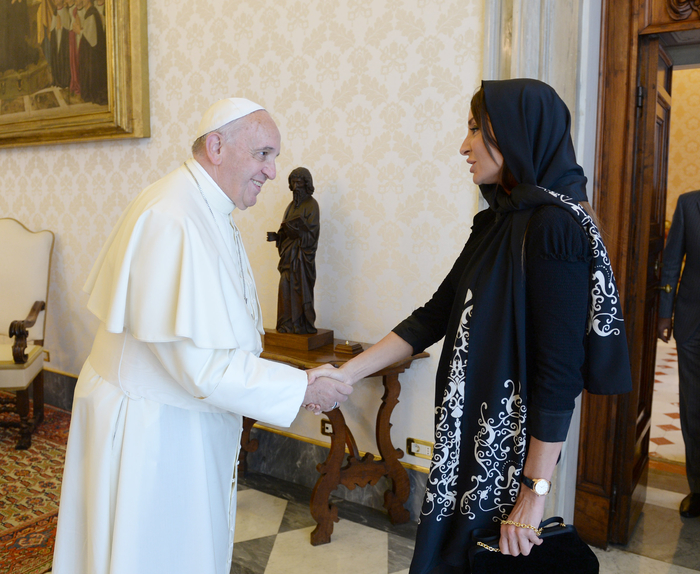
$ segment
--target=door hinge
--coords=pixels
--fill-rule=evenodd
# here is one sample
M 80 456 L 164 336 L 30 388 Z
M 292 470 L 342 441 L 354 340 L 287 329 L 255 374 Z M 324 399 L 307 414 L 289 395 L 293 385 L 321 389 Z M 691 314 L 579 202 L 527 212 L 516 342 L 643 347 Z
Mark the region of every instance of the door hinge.
M 640 85 L 641 86 L 637 86 L 636 93 L 636 107 L 638 108 L 642 108 L 643 104 L 644 94 L 644 87 Z

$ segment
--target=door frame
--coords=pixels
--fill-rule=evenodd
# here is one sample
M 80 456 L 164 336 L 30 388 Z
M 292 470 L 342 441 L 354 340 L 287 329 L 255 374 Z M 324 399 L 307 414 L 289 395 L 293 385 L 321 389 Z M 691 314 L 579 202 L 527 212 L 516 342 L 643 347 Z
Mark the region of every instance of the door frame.
M 677 0 L 603 0 L 601 30 L 600 78 L 595 171 L 593 181 L 593 203 L 601 221 L 605 240 L 616 277 L 626 324 L 634 391 L 626 395 L 612 396 L 583 395 L 575 512 L 575 523 L 583 538 L 591 544 L 605 548 L 609 542 L 626 544 L 645 496 L 645 477 L 648 470 L 648 458 L 643 469 L 634 469 L 631 462 L 637 445 L 635 439 L 641 374 L 646 283 L 646 266 L 637 263 L 647 260 L 649 239 L 648 220 L 651 198 L 642 193 L 635 197 L 635 166 L 638 159 L 636 145 L 637 83 L 640 35 L 678 30 L 700 29 L 700 15 L 689 1 Z M 689 5 L 683 18 L 672 17 L 672 5 Z M 634 488 L 634 475 L 643 476 L 638 488 Z

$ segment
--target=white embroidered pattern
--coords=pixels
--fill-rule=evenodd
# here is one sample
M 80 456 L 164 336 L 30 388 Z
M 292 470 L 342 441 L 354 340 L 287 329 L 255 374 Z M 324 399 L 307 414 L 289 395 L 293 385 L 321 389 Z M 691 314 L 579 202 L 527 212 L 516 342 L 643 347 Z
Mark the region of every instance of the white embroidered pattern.
M 472 292 L 468 290 L 465 299 L 465 307 L 461 317 L 457 334 L 446 387 L 441 405 L 435 408 L 438 419 L 436 426 L 434 451 L 427 483 L 426 496 L 420 514 L 427 515 L 437 512 L 436 521 L 454 514 L 457 494 L 456 489 L 461 448 L 461 421 L 464 405 L 464 389 L 469 341 L 469 328 L 473 307 L 470 303 Z
M 619 298 L 607 252 L 599 232 L 591 217 L 578 202 L 566 196 L 544 189 L 551 195 L 559 200 L 576 213 L 588 237 L 594 257 L 594 263 L 591 280 L 592 285 L 591 292 L 592 300 L 589 310 L 587 333 L 593 331 L 600 336 L 619 335 L 622 331 L 614 326 L 616 321 L 622 322 L 621 309 L 619 303 Z
M 489 407 L 486 402 L 482 403 L 479 421 L 480 429 L 474 439 L 474 458 L 484 472 L 472 477 L 473 488 L 463 494 L 460 503 L 460 512 L 469 518 L 476 518 L 476 506 L 480 512 L 499 512 L 494 518 L 496 522 L 507 517 L 519 490 L 520 476 L 524 462 L 526 408 L 522 402 L 520 384 L 508 379 L 503 385 L 509 395 L 501 399 L 502 409 L 489 418 L 487 412 Z

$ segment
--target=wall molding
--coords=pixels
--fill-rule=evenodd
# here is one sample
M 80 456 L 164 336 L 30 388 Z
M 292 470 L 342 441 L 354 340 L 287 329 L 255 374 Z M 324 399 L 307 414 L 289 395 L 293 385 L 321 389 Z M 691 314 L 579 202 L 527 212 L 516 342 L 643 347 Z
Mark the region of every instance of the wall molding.
M 256 451 L 247 455 L 247 472 L 265 474 L 313 489 L 319 476 L 317 466 L 325 461 L 328 453 L 328 446 L 317 441 L 275 429 L 256 426 L 251 430 L 251 439 L 257 439 L 259 445 Z M 388 478 L 382 477 L 376 484 L 350 489 L 340 484 L 332 496 L 384 511 L 384 492 L 391 486 Z M 428 475 L 422 468 L 411 468 L 407 466 L 410 488 L 409 498 L 405 506 L 409 511 L 412 522 L 418 520 L 426 487 Z
M 325 442 L 321 440 L 306 437 L 293 433 L 272 427 L 268 427 L 260 423 L 256 422 L 252 428 L 259 429 L 286 437 L 305 442 L 328 449 L 330 449 L 330 442 Z M 414 470 L 425 474 L 429 474 L 429 468 L 402 461 L 398 461 L 404 468 Z M 364 451 L 358 450 L 360 458 L 363 458 L 367 453 Z M 345 451 L 349 455 L 349 450 L 346 445 Z

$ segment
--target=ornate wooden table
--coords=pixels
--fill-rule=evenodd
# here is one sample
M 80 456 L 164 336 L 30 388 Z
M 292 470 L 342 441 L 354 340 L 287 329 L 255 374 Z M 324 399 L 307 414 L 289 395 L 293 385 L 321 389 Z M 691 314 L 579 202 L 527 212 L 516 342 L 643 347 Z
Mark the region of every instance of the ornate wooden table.
M 340 408 L 325 413 L 333 427 L 330 450 L 326 461 L 316 466 L 320 474 L 311 496 L 310 511 L 317 524 L 310 538 L 313 546 L 330 543 L 334 523 L 339 521 L 337 507 L 329 502 L 330 494 L 341 484 L 352 490 L 358 486 L 375 485 L 381 477 L 385 476 L 391 479 L 392 485 L 384 494 L 384 504 L 393 525 L 408 522 L 410 514 L 403 506 L 408 499 L 410 488 L 408 474 L 399 461 L 404 455 L 403 451 L 393 446 L 390 435 L 392 411 L 399 402 L 400 386 L 398 375 L 408 369 L 414 360 L 429 357 L 428 353 L 423 352 L 396 363 L 369 376 L 381 376 L 385 390 L 377 415 L 375 432 L 380 458 L 368 452 L 361 458 L 354 437 L 347 425 Z M 327 364 L 338 366 L 351 359 L 353 355 L 334 352 L 334 345 L 329 344 L 314 350 L 308 351 L 265 345 L 261 357 L 305 369 Z M 250 441 L 250 432 L 256 420 L 245 418 L 241 445 L 240 470 L 245 473 L 245 454 L 258 450 L 258 440 Z M 346 444 L 349 452 L 347 460 L 343 466 Z M 371 344 L 361 343 L 363 349 L 369 348 Z M 346 342 L 336 338 L 335 344 Z

